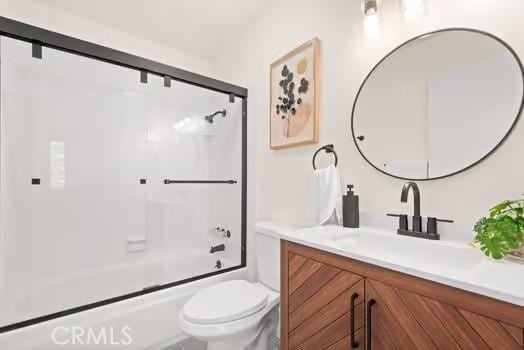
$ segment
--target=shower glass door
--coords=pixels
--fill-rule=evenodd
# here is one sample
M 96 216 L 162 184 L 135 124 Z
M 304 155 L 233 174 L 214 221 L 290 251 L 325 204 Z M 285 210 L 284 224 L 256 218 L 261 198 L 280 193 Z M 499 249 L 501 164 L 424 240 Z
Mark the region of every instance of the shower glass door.
M 165 78 L 149 74 L 145 83 L 139 71 L 43 46 L 42 59 L 32 57 L 32 43 L 1 36 L 0 41 L 1 79 L 0 158 L 0 310 L 0 328 L 69 310 L 94 306 L 118 297 L 162 288 L 242 265 L 242 99 L 230 102 L 228 95 L 176 81 L 166 85 Z M 225 116 L 220 114 L 206 120 L 206 116 L 224 110 Z M 206 183 L 230 179 L 232 183 Z
M 131 236 L 144 236 L 146 221 L 146 188 L 137 180 L 146 174 L 146 109 L 145 86 L 138 84 L 135 71 L 44 47 L 43 59 L 32 58 L 31 44 L 13 39 L 1 37 L 1 172 L 0 176 L 1 210 L 0 296 L 1 300 L 0 326 L 80 306 L 138 290 L 144 287 L 143 265 L 136 264 L 126 251 L 126 240 Z
M 148 175 L 148 211 L 149 225 L 147 234 L 153 250 L 158 250 L 163 257 L 162 283 L 168 283 L 240 265 L 241 259 L 241 156 L 242 100 L 230 101 L 227 95 L 172 80 L 167 88 L 163 77 L 149 75 L 147 87 L 149 150 Z M 211 117 L 217 110 L 221 113 Z

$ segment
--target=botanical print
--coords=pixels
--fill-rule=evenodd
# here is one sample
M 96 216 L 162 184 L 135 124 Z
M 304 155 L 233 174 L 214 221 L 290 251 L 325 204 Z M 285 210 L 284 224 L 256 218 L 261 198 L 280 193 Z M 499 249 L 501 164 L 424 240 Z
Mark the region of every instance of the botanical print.
M 282 95 L 277 97 L 281 104 L 276 104 L 276 112 L 281 118 L 287 122 L 284 127 L 284 134 L 286 138 L 297 136 L 304 128 L 312 113 L 312 109 L 310 103 L 304 102 L 301 97 L 296 98 L 295 94 L 304 95 L 308 92 L 309 86 L 309 81 L 304 77 L 300 79 L 300 83 L 297 89 L 295 89 L 294 73 L 289 69 L 287 65 L 284 65 L 281 72 L 282 79 L 280 80 L 279 85 L 282 90 Z M 297 74 L 304 74 L 307 69 L 308 62 L 306 58 L 303 58 L 297 65 Z
M 271 148 L 275 149 L 317 142 L 318 134 L 318 125 L 317 99 L 318 95 L 317 84 L 318 39 L 314 39 L 298 48 L 271 65 Z

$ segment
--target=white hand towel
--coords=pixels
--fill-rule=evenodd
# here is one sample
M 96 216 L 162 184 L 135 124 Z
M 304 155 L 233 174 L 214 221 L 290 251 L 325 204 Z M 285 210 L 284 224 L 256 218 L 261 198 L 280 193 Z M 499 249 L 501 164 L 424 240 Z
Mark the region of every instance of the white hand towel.
M 315 186 L 316 208 L 316 224 L 321 225 L 327 222 L 341 224 L 342 218 L 342 188 L 341 179 L 338 170 L 334 165 L 328 166 L 330 167 L 315 170 Z

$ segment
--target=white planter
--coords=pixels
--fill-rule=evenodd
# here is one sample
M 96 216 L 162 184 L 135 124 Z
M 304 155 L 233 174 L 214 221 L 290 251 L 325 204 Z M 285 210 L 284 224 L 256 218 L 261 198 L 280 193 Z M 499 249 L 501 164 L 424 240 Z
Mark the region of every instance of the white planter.
M 522 241 L 519 248 L 511 251 L 508 254 L 508 258 L 515 260 L 519 260 L 524 262 L 524 241 Z

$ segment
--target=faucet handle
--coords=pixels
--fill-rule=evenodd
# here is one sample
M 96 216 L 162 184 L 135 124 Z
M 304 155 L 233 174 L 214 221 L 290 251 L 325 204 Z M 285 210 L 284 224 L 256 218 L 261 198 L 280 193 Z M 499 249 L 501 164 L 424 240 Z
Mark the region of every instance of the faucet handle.
M 454 221 L 452 220 L 444 219 L 440 219 L 433 217 L 428 217 L 427 220 L 427 233 L 430 234 L 434 235 L 438 235 L 438 227 L 437 223 L 439 222 L 450 223 L 454 223 Z
M 446 219 L 441 219 L 437 218 L 437 220 L 436 218 L 437 222 L 452 223 L 454 223 L 454 220 Z
M 389 214 L 388 212 L 387 216 L 394 217 L 398 217 L 399 219 L 399 229 L 402 230 L 407 231 L 408 229 L 408 216 L 405 214 Z

